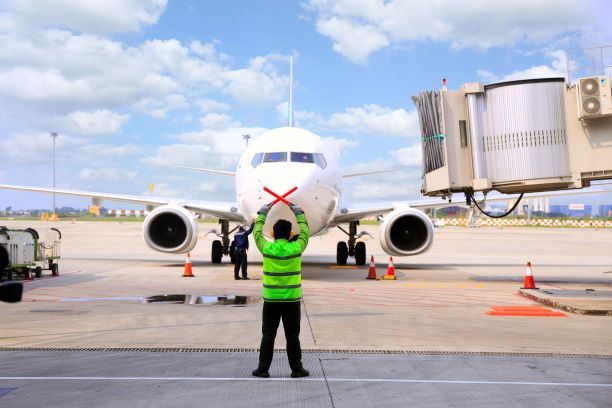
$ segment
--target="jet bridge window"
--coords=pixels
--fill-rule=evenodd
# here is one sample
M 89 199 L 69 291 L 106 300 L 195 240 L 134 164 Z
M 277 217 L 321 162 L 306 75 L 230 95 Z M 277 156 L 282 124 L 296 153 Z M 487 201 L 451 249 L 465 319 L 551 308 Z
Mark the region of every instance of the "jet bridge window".
M 323 154 L 319 153 L 315 153 L 314 156 L 315 162 L 321 169 L 325 169 L 327 165 L 327 163 L 325 159 Z
M 291 157 L 291 162 L 309 163 L 313 163 L 315 162 L 313 153 L 292 152 L 290 153 Z
M 287 160 L 287 152 L 268 152 L 270 153 L 265 153 L 263 157 L 263 162 L 265 163 L 282 162 L 286 162 Z
M 251 163 L 254 169 L 255 168 L 260 165 L 263 159 L 264 154 L 262 153 L 256 153 L 253 158 L 251 162 Z

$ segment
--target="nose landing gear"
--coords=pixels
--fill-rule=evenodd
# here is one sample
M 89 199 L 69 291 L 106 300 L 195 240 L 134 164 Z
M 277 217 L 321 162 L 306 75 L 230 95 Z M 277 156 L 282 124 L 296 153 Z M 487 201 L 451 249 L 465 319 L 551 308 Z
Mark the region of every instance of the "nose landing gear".
M 235 231 L 238 227 L 235 228 L 230 231 L 229 228 L 229 220 L 219 220 L 219 224 L 221 224 L 221 233 L 215 233 L 222 240 L 215 240 L 212 242 L 211 253 L 211 259 L 212 263 L 218 264 L 222 262 L 223 255 L 229 255 L 232 262 L 232 264 L 234 259 L 233 254 L 233 249 L 229 237 L 231 233 Z
M 366 261 L 366 246 L 364 242 L 356 242 L 357 239 L 364 235 L 370 235 L 366 232 L 361 232 L 358 236 L 357 231 L 357 226 L 359 225 L 359 221 L 349 221 L 349 230 L 348 232 L 338 225 L 338 228 L 349 236 L 347 242 L 340 241 L 337 245 L 337 252 L 336 257 L 338 265 L 346 265 L 349 256 L 355 258 L 355 263 L 358 265 L 364 265 Z

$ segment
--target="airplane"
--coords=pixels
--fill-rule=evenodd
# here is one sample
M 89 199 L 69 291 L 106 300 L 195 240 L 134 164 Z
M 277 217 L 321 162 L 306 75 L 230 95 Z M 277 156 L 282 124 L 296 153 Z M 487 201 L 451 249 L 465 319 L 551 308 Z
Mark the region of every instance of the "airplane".
M 358 240 L 365 232 L 357 233 L 360 220 L 367 217 L 380 217 L 380 244 L 387 254 L 398 256 L 410 256 L 423 253 L 431 247 L 434 237 L 434 224 L 422 209 L 449 206 L 449 202 L 439 199 L 431 199 L 393 203 L 350 203 L 343 198 L 343 179 L 382 173 L 390 170 L 369 171 L 343 174 L 337 151 L 318 135 L 293 125 L 293 64 L 291 60 L 290 98 L 288 126 L 270 130 L 257 137 L 241 155 L 235 172 L 191 167 L 186 168 L 235 178 L 236 199 L 232 202 L 207 201 L 35 187 L 11 185 L 0 185 L 0 189 L 6 189 L 75 196 L 90 197 L 98 206 L 103 199 L 145 205 L 150 211 L 143 223 L 143 239 L 151 249 L 164 253 L 180 254 L 189 252 L 195 247 L 198 237 L 198 224 L 194 214 L 207 214 L 219 219 L 221 231 L 216 234 L 222 239 L 211 242 L 211 263 L 221 263 L 224 255 L 232 257 L 230 222 L 250 224 L 261 206 L 272 201 L 279 201 L 271 208 L 263 231 L 270 233 L 275 222 L 280 218 L 292 221 L 294 230 L 299 230 L 295 219 L 286 202 L 295 203 L 302 207 L 308 219 L 311 236 L 325 233 L 330 228 L 339 227 L 347 236 L 347 240 L 338 242 L 336 249 L 336 263 L 343 266 L 351 256 L 359 266 L 366 263 L 366 243 Z M 348 231 L 340 226 L 348 223 Z M 510 196 L 498 199 L 506 201 Z

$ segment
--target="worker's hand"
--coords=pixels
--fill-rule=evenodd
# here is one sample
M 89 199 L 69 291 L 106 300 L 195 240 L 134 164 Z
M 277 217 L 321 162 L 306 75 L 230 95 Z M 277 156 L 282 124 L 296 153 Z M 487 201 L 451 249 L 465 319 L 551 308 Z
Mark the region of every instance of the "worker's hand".
M 271 208 L 272 208 L 273 204 L 274 203 L 270 202 L 262 206 L 259 211 L 259 214 L 266 215 L 267 215 Z
M 295 215 L 298 215 L 303 214 L 303 210 L 302 209 L 299 205 L 294 203 L 290 203 L 289 206 L 292 211 Z

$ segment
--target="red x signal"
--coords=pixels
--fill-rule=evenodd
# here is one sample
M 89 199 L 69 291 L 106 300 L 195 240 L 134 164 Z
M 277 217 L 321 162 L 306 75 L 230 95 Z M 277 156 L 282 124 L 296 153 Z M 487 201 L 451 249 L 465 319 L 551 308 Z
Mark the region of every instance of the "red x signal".
M 284 199 L 288 196 L 294 192 L 298 189 L 297 186 L 292 188 L 281 196 L 271 190 L 267 187 L 264 186 L 263 189 L 268 193 L 275 197 L 276 197 L 276 199 L 272 204 L 274 205 L 281 201 L 288 205 L 291 204 L 288 200 Z

